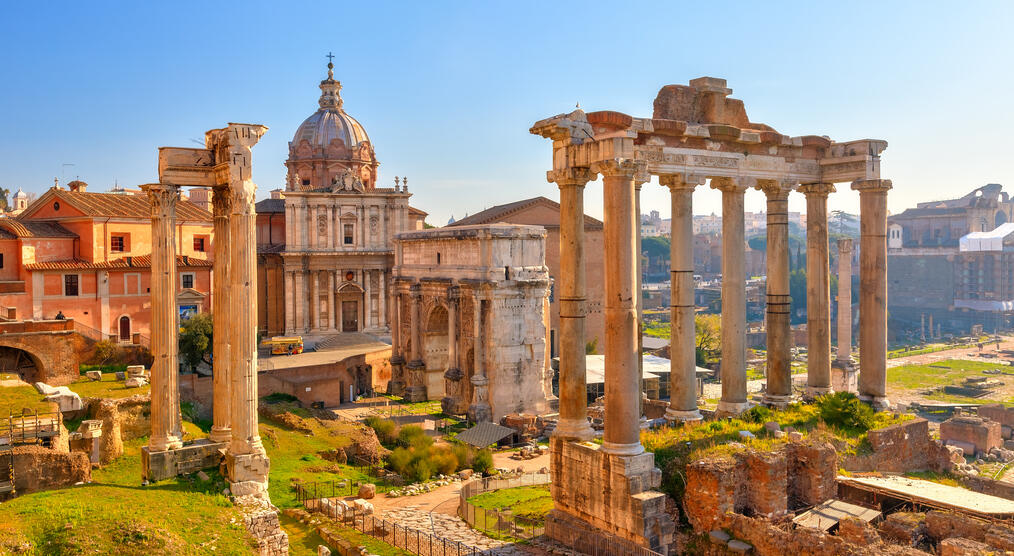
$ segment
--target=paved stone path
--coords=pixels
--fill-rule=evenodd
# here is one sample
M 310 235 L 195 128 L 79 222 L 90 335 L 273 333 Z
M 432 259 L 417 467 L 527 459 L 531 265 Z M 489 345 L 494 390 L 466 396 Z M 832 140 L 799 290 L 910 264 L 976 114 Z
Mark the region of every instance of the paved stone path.
M 386 511 L 382 517 L 388 521 L 424 532 L 428 532 L 438 537 L 459 542 L 483 550 L 484 554 L 503 556 L 530 556 L 545 553 L 540 550 L 522 545 L 508 543 L 490 538 L 472 529 L 460 517 L 437 513 L 431 513 L 419 510 L 416 506 L 405 506 L 400 508 Z

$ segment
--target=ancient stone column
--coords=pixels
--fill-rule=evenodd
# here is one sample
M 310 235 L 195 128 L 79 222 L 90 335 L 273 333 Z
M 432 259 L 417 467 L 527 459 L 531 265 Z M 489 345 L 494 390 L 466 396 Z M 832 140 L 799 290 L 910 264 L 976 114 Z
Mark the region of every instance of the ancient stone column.
M 178 347 L 177 270 L 175 232 L 176 208 L 180 195 L 178 186 L 163 184 L 150 184 L 143 187 L 149 198 L 151 205 L 152 237 L 151 276 L 151 349 L 154 359 L 151 370 L 151 434 L 148 446 L 150 453 L 175 449 L 182 446 L 182 436 L 178 384 Z
M 710 187 L 722 191 L 722 275 L 721 297 L 722 301 L 721 330 L 722 359 L 721 364 L 722 397 L 717 409 L 720 414 L 739 414 L 748 408 L 746 377 L 746 332 L 744 194 L 747 187 L 738 183 L 733 178 L 712 178 Z
M 392 316 L 393 326 L 391 327 L 392 339 L 392 355 L 391 359 L 392 371 L 392 377 L 388 389 L 389 394 L 401 396 L 404 392 L 405 386 L 404 368 L 405 360 L 405 353 L 402 336 L 402 323 L 404 316 L 402 312 L 401 294 L 397 290 L 398 286 L 396 282 L 393 286 L 394 292 L 392 299 L 393 304 L 392 311 Z
M 834 185 L 829 183 L 803 184 L 799 189 L 806 197 L 807 208 L 806 231 L 807 247 L 807 330 L 808 336 L 807 359 L 807 398 L 812 399 L 831 391 L 830 305 L 829 252 L 827 221 L 827 198 L 829 193 L 834 192 Z
M 295 300 L 295 282 L 293 276 L 293 272 L 284 268 L 283 273 L 284 280 L 285 312 L 284 316 L 285 320 L 285 334 L 288 336 L 295 334 L 295 308 L 294 304 Z
M 852 267 L 851 260 L 852 256 L 853 242 L 852 238 L 843 238 L 838 240 L 838 294 L 837 298 L 838 306 L 837 333 L 838 340 L 837 361 L 848 364 L 851 360 L 851 333 L 852 327 L 851 304 L 851 271 Z
M 425 382 L 425 365 L 422 359 L 421 336 L 421 315 L 422 293 L 420 284 L 413 284 L 410 289 L 411 301 L 411 324 L 410 328 L 411 338 L 411 357 L 407 366 L 408 376 L 405 398 L 411 402 L 428 400 Z
M 389 293 L 389 289 L 387 285 L 386 271 L 382 269 L 378 271 L 379 277 L 379 291 L 378 295 L 379 301 L 379 308 L 378 312 L 379 318 L 379 322 L 378 326 L 381 328 L 386 328 L 388 324 L 387 305 L 387 298 Z
M 229 335 L 225 333 L 231 327 L 229 290 L 230 286 L 229 255 L 231 249 L 230 234 L 231 194 L 226 187 L 213 188 L 214 256 L 213 270 L 214 275 L 213 308 L 213 329 L 220 332 L 213 335 L 213 425 L 208 438 L 214 442 L 228 442 L 231 438 L 231 381 L 229 349 Z M 290 296 L 287 291 L 286 295 L 287 301 Z
M 448 354 L 447 369 L 444 374 L 446 385 L 446 395 L 441 401 L 443 412 L 450 414 L 460 414 L 463 410 L 460 398 L 460 381 L 463 376 L 458 359 L 458 329 L 457 324 L 460 307 L 460 286 L 452 286 L 448 288 L 447 299 L 448 325 Z
M 872 179 L 854 181 L 851 188 L 860 192 L 860 333 L 859 350 L 860 366 L 859 387 L 860 397 L 879 407 L 887 407 L 889 403 L 886 396 L 887 312 L 887 193 L 892 187 L 891 180 Z
M 670 404 L 666 412 L 666 419 L 670 421 L 694 421 L 702 419 L 697 404 L 695 318 L 693 242 L 693 223 L 692 200 L 693 191 L 703 180 L 693 176 L 673 175 L 664 175 L 659 177 L 660 184 L 669 188 L 671 196 L 671 283 Z
M 372 277 L 373 271 L 368 269 L 363 269 L 364 295 L 364 320 L 362 330 L 372 329 L 374 327 L 373 320 L 373 307 L 372 284 Z
M 757 189 L 764 191 L 767 199 L 766 252 L 766 333 L 767 337 L 766 390 L 763 401 L 767 405 L 783 407 L 792 401 L 791 356 L 792 339 L 790 321 L 790 312 L 791 299 L 789 286 L 788 197 L 793 185 L 773 180 L 759 180 Z
M 319 275 L 319 271 L 314 270 L 310 270 L 308 275 L 310 280 L 310 302 L 309 306 L 310 314 L 310 327 L 311 331 L 316 331 L 320 329 L 320 314 Z
M 473 387 L 473 399 L 468 411 L 468 417 L 470 421 L 475 423 L 492 421 L 492 409 L 488 401 L 488 389 L 489 381 L 486 375 L 485 366 L 485 329 L 483 321 L 482 302 L 480 294 L 477 289 L 473 292 L 474 322 L 474 346 L 473 350 L 474 362 L 474 373 L 471 379 Z
M 586 275 L 584 253 L 584 206 L 583 195 L 585 184 L 595 177 L 587 168 L 570 168 L 546 173 L 548 181 L 557 183 L 560 190 L 560 275 L 556 277 L 560 304 L 559 367 L 559 419 L 553 435 L 565 439 L 587 440 L 595 436 L 587 418 L 586 351 L 585 323 Z
M 934 331 L 934 322 L 933 315 L 934 314 L 930 313 L 928 318 L 930 335 L 931 339 L 936 338 L 936 335 Z M 862 251 L 860 254 L 860 280 L 861 294 L 863 293 L 862 280 Z M 860 306 L 860 315 L 862 310 L 862 303 Z M 861 243 L 861 249 L 862 247 L 862 241 Z
M 642 453 L 644 449 L 640 442 L 640 414 L 641 378 L 638 372 L 637 335 L 638 331 L 636 289 L 637 254 L 636 250 L 638 217 L 635 213 L 634 177 L 640 165 L 632 160 L 618 159 L 594 163 L 592 170 L 603 174 L 604 192 L 604 246 L 605 260 L 610 262 L 605 267 L 605 370 L 605 427 L 602 450 L 607 453 L 627 456 Z
M 327 295 L 328 317 L 327 328 L 330 330 L 335 330 L 338 323 L 336 316 L 337 309 L 335 303 L 335 271 L 326 271 L 327 279 Z
M 255 186 L 250 173 L 250 149 L 267 129 L 262 126 L 232 124 L 227 128 L 230 154 L 229 173 L 229 188 L 233 196 L 230 223 L 230 297 L 233 301 L 229 334 L 232 387 L 232 441 L 225 460 L 232 496 L 266 496 L 269 462 L 260 438 L 258 429 L 257 325 L 256 299 L 257 294 Z
M 921 317 L 921 325 L 920 323 L 921 329 L 920 336 L 921 342 L 925 343 L 926 339 L 926 316 L 924 312 L 920 315 Z

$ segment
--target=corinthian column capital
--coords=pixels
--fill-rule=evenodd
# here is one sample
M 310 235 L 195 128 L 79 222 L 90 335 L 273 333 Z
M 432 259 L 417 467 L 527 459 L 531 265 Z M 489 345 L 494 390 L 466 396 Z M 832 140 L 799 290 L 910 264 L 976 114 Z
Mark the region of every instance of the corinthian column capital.
M 667 187 L 672 191 L 684 189 L 694 190 L 698 185 L 702 185 L 707 181 L 704 175 L 685 174 L 664 174 L 659 176 L 659 181 L 660 185 Z
M 595 179 L 595 175 L 588 167 L 568 167 L 555 170 L 547 171 L 547 181 L 551 183 L 556 183 L 559 187 L 570 186 L 578 186 L 583 187 L 586 183 Z
M 161 219 L 174 218 L 177 204 L 180 198 L 180 188 L 174 185 L 158 183 L 160 184 L 149 184 L 141 186 L 143 191 L 145 191 L 151 202 L 151 215 L 152 219 Z
M 815 196 L 816 197 L 826 197 L 831 193 L 835 192 L 836 190 L 833 183 L 811 183 L 802 185 L 797 189 L 807 197 Z
M 710 188 L 724 192 L 737 193 L 742 195 L 748 189 L 756 186 L 757 180 L 750 178 L 716 177 L 711 177 Z
M 232 202 L 232 195 L 228 188 L 224 187 L 214 187 L 212 191 L 213 194 L 212 199 L 213 214 L 215 218 L 224 217 L 228 217 L 231 212 Z
M 618 159 L 620 158 L 601 161 L 593 163 L 591 167 L 592 172 L 601 174 L 605 177 L 623 177 L 631 179 L 642 177 L 647 171 L 647 162 L 629 159 Z
M 852 183 L 851 189 L 862 193 L 881 193 L 886 194 L 892 187 L 892 181 L 885 179 L 866 179 L 862 180 L 857 180 Z
M 759 179 L 754 189 L 764 192 L 768 200 L 787 200 L 789 194 L 797 184 L 791 181 L 779 180 Z
M 238 215 L 245 215 L 252 214 L 254 210 L 256 186 L 252 180 L 245 180 L 231 184 L 229 188 L 231 195 L 231 214 Z

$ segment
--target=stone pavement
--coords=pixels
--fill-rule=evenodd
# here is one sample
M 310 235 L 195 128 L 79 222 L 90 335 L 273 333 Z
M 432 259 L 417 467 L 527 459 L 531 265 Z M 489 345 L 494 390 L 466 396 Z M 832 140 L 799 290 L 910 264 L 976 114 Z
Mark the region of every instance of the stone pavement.
M 389 510 L 384 513 L 383 518 L 392 523 L 430 533 L 437 537 L 455 541 L 483 550 L 483 554 L 502 556 L 528 556 L 545 554 L 545 552 L 534 548 L 492 539 L 470 528 L 465 521 L 458 517 L 439 513 L 432 513 L 421 511 L 415 506 L 406 506 L 401 508 Z

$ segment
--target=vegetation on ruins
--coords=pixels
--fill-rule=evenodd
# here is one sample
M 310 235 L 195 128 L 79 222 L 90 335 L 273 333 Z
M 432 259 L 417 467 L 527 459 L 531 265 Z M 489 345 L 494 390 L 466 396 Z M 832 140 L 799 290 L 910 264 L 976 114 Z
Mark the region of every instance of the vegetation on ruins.
M 542 519 L 554 508 L 549 484 L 544 485 L 524 486 L 503 489 L 485 492 L 469 498 L 468 502 L 480 508 L 501 511 L 508 510 L 514 516 L 530 519 Z
M 457 471 L 471 466 L 475 471 L 484 472 L 476 467 L 485 465 L 484 451 L 476 452 L 463 443 L 435 444 L 433 439 L 418 425 L 407 425 L 397 428 L 393 421 L 373 416 L 366 419 L 365 423 L 373 429 L 382 445 L 392 450 L 387 459 L 388 467 L 407 480 L 415 482 L 423 482 L 438 474 L 449 475 Z M 492 457 L 489 453 L 488 467 L 492 467 Z

